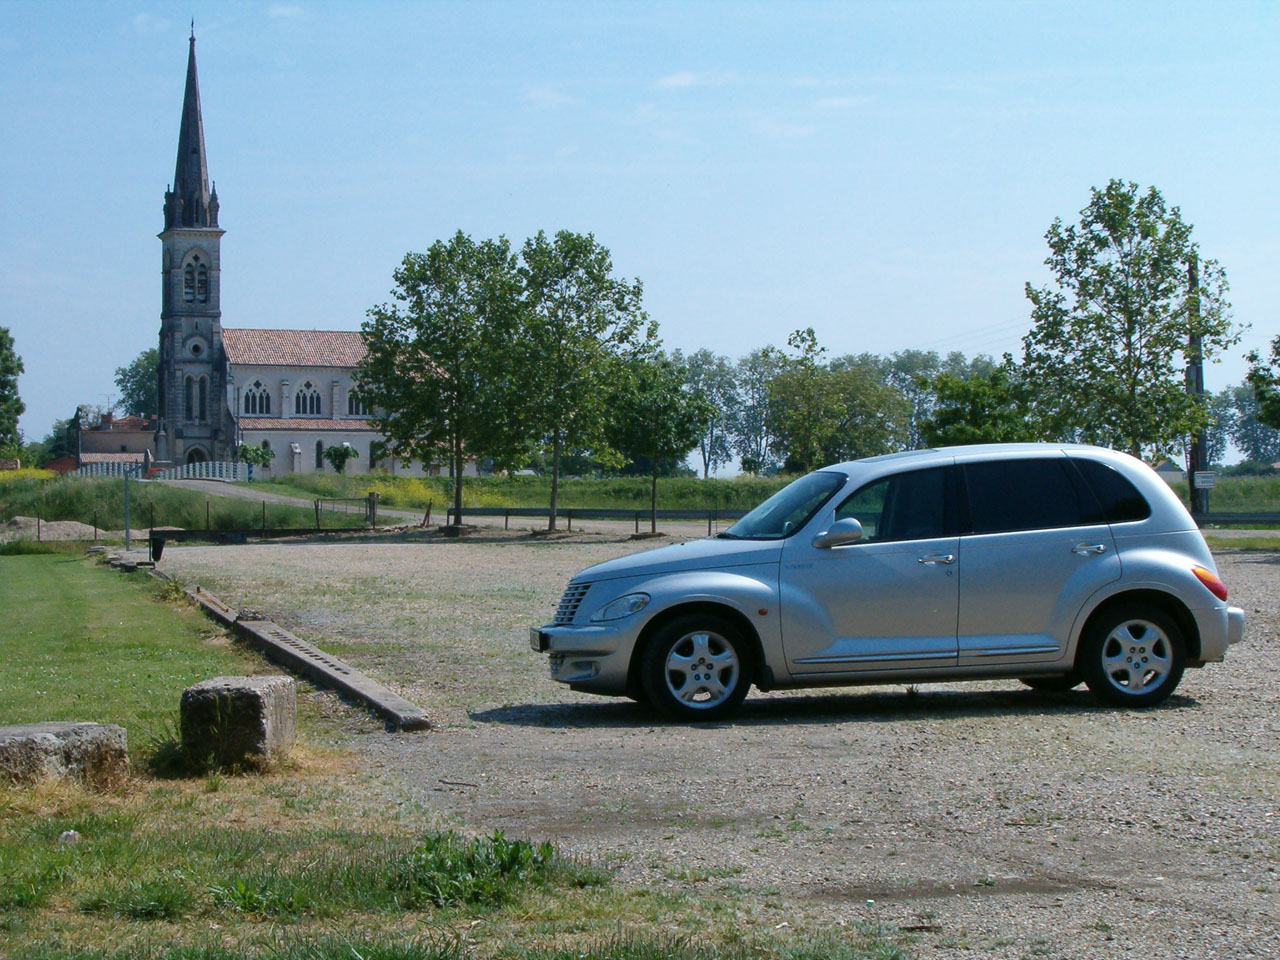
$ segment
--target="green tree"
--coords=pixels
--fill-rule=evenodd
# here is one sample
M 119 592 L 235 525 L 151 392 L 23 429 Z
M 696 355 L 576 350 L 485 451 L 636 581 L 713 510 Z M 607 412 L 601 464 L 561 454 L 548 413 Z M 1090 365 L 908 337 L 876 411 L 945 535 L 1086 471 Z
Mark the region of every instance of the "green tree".
M 779 463 L 774 455 L 769 412 L 771 401 L 770 384 L 781 369 L 783 355 L 772 347 L 755 350 L 739 359 L 734 369 L 736 393 L 728 426 L 729 443 L 733 452 L 739 457 L 744 473 L 759 474 L 772 471 Z
M 771 347 L 780 370 L 769 383 L 768 429 L 771 436 L 771 453 L 801 472 L 808 472 L 824 458 L 824 449 L 841 414 L 840 388 L 826 362 L 826 349 L 820 346 L 812 328 L 794 331 L 788 338 L 788 345 L 795 353 L 790 357 Z
M 236 449 L 235 453 L 236 459 L 246 464 L 248 469 L 248 481 L 253 482 L 253 466 L 269 467 L 275 456 L 275 451 L 267 447 L 241 443 Z
M 159 353 L 157 348 L 153 347 L 142 351 L 129 365 L 115 369 L 115 383 L 121 394 L 120 402 L 127 414 L 145 418 L 155 417 L 158 413 L 158 377 Z
M 21 357 L 16 353 L 14 341 L 8 328 L 0 327 L 0 445 L 16 445 L 22 443 L 18 425 L 19 418 L 26 409 L 18 393 L 18 376 L 24 372 L 24 367 Z
M 655 356 L 640 355 L 618 364 L 610 394 L 611 417 L 606 432 L 611 446 L 633 461 L 643 458 L 648 461 L 651 471 L 651 531 L 656 532 L 656 490 L 662 461 L 680 460 L 694 448 L 705 434 L 705 423 L 716 413 L 713 405 L 703 394 L 688 387 L 686 371 L 659 353 Z
M 517 392 L 528 387 L 531 378 L 516 367 L 513 345 L 519 341 L 519 286 L 515 261 L 506 238 L 476 242 L 459 230 L 449 241 L 436 241 L 425 254 L 408 253 L 395 273 L 394 303 L 373 307 L 361 329 L 368 353 L 358 373 L 361 395 L 376 411 L 374 418 L 396 457 L 432 462 L 443 456 L 452 464 L 455 521 L 461 523 L 464 467 L 468 458 L 514 459 L 520 450 Z
M 839 404 L 837 417 L 830 427 L 823 445 L 823 461 L 833 463 L 896 452 L 910 446 L 913 406 L 911 400 L 896 386 L 883 382 L 872 367 L 856 365 L 843 369 L 831 369 L 828 374 L 834 382 Z
M 711 404 L 709 416 L 697 446 L 702 463 L 702 475 L 704 479 L 732 459 L 729 430 L 734 418 L 737 399 L 737 388 L 733 364 L 728 357 L 716 354 L 705 347 L 685 356 L 678 350 L 672 353 L 671 361 L 684 370 L 686 386 L 692 391 L 705 397 Z
M 1248 357 L 1251 365 L 1247 379 L 1258 405 L 1258 411 L 1256 418 L 1260 423 L 1273 428 L 1280 429 L 1280 335 L 1272 340 L 1270 358 L 1266 360 L 1256 351 L 1251 351 Z
M 324 458 L 336 473 L 345 474 L 345 467 L 349 460 L 359 457 L 357 451 L 348 444 L 335 444 L 323 449 L 322 453 Z
M 608 380 L 613 363 L 652 339 L 654 330 L 642 308 L 642 285 L 638 279 L 629 283 L 613 277 L 610 253 L 591 236 L 561 230 L 551 239 L 542 231 L 525 243 L 521 253 L 520 275 L 523 283 L 523 336 L 512 342 L 512 355 L 521 355 L 518 395 L 511 400 L 550 454 L 551 487 L 548 529 L 556 530 L 561 460 L 566 451 L 590 448 L 603 463 L 614 460 L 605 435 L 610 418 Z
M 1026 390 L 1010 358 L 1006 357 L 1006 365 L 992 369 L 984 375 L 975 373 L 966 377 L 954 372 L 939 372 L 930 383 L 931 389 L 936 398 L 936 406 L 931 416 L 921 424 L 922 440 L 930 446 L 1031 441 L 1044 438 L 1037 428 Z
M 1078 224 L 1065 225 L 1056 218 L 1046 234 L 1054 283 L 1038 289 L 1027 283 L 1025 292 L 1032 305 L 1033 328 L 1024 339 L 1024 382 L 1035 386 L 1034 403 L 1057 433 L 1142 455 L 1167 454 L 1206 424 L 1208 408 L 1186 392 L 1183 371 L 1190 359 L 1190 339 L 1198 336 L 1203 358 L 1210 358 L 1239 340 L 1227 315 L 1225 274 L 1213 260 L 1200 262 L 1198 295 L 1191 295 L 1188 276 L 1199 258 L 1190 227 L 1153 186 L 1143 193 L 1137 184 L 1114 180 L 1101 190 L 1095 188 Z
M 1261 407 L 1253 388 L 1247 382 L 1228 389 L 1233 399 L 1234 411 L 1229 423 L 1230 439 L 1249 461 L 1269 464 L 1280 461 L 1280 430 L 1260 421 Z

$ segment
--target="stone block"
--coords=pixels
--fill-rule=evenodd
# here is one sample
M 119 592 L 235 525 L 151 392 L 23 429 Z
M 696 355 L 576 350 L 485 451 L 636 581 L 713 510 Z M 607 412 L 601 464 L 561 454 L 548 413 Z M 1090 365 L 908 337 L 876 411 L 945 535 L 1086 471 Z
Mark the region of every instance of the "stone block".
M 107 784 L 125 776 L 128 766 L 127 734 L 124 728 L 116 725 L 81 722 L 48 722 L 0 727 L 0 779 L 22 784 L 32 783 L 48 778 L 74 778 L 93 785 Z
M 180 720 L 183 749 L 196 761 L 232 765 L 280 758 L 288 753 L 296 740 L 296 684 L 290 676 L 215 677 L 187 688 L 181 697 Z

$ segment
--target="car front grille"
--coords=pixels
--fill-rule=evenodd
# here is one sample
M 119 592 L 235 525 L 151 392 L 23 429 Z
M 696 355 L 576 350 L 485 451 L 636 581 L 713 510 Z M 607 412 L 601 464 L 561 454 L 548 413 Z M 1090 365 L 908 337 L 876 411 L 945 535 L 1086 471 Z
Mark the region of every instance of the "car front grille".
M 557 607 L 553 620 L 554 624 L 566 624 L 572 622 L 582 601 L 590 587 L 590 583 L 570 583 L 566 589 Z

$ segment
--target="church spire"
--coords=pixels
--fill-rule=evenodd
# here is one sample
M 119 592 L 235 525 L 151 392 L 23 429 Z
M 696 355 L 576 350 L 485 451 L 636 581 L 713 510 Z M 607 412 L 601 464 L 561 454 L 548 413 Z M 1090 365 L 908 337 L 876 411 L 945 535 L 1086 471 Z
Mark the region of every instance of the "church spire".
M 196 65 L 194 25 L 192 26 L 184 97 L 173 188 L 165 194 L 165 230 L 177 227 L 217 227 L 217 199 L 210 194 Z

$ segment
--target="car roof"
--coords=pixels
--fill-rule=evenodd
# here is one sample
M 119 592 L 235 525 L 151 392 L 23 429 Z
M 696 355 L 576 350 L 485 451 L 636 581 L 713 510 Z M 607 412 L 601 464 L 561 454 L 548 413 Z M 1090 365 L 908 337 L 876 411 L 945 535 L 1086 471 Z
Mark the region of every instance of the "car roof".
M 953 461 L 983 458 L 997 458 L 1022 454 L 1085 453 L 1100 455 L 1107 460 L 1129 459 L 1127 455 L 1094 445 L 1039 442 L 1041 443 L 998 443 L 963 445 L 913 450 L 876 456 L 832 465 L 823 469 L 838 470 L 851 474 L 864 474 L 868 467 L 886 464 L 897 466 L 923 466 L 932 463 L 949 463 Z

